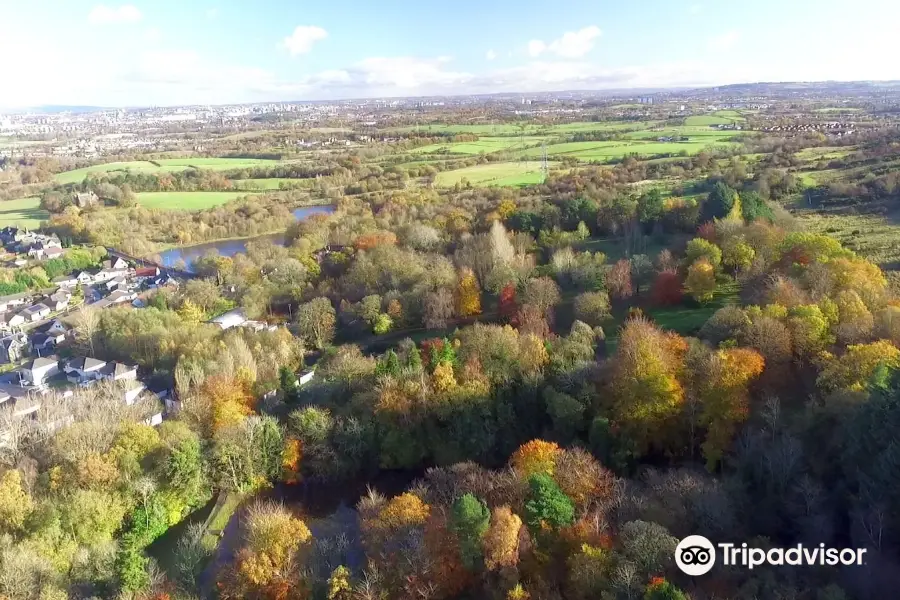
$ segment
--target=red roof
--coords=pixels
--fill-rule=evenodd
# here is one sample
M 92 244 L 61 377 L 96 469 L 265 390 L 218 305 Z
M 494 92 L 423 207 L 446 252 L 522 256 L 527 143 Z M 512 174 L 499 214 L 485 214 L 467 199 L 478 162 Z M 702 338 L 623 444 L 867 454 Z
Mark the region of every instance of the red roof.
M 141 277 L 150 277 L 158 275 L 158 268 L 154 267 L 146 267 L 144 268 L 137 268 L 135 271 L 136 276 Z

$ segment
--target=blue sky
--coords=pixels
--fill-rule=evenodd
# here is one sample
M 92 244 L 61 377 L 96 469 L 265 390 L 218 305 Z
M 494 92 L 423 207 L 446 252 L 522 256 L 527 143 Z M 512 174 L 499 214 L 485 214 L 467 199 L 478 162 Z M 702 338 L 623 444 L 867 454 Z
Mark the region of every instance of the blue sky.
M 0 56 L 6 57 L 0 75 L 0 106 L 26 106 L 42 104 L 89 104 L 115 106 L 325 99 L 445 94 L 708 85 L 763 80 L 900 79 L 900 62 L 893 44 L 900 6 L 895 0 L 760 0 L 748 2 L 656 0 L 616 1 L 456 0 L 449 2 L 382 0 L 305 1 L 273 0 L 158 0 L 97 3 L 93 0 L 0 0 Z

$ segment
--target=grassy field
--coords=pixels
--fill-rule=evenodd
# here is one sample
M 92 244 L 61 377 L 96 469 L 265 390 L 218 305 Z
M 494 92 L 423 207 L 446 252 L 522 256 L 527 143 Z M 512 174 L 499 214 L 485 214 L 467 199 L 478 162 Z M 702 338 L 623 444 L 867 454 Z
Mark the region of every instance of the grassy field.
M 852 107 L 826 107 L 824 108 L 816 109 L 811 112 L 819 113 L 852 113 L 859 112 L 863 109 Z
M 40 199 L 36 197 L 6 201 L 0 201 L 0 227 L 11 226 L 17 226 L 30 228 L 37 228 L 42 220 L 48 219 L 50 214 L 40 209 Z
M 736 119 L 730 117 L 711 115 L 694 115 L 686 118 L 684 124 L 687 126 L 706 126 L 731 124 Z
M 264 166 L 273 166 L 282 162 L 278 160 L 234 158 L 201 158 L 194 157 L 190 158 L 164 159 L 157 161 L 153 161 L 164 167 L 193 167 L 202 169 L 217 170 L 225 170 L 257 167 Z
M 526 163 L 516 162 L 493 163 L 438 173 L 435 178 L 435 184 L 441 187 L 450 187 L 466 178 L 472 185 L 484 187 L 491 186 L 519 186 L 543 183 L 544 175 L 541 171 L 539 162 L 535 161 Z
M 847 146 L 843 147 L 837 146 L 826 146 L 824 147 L 806 148 L 796 152 L 795 156 L 800 159 L 809 161 L 832 160 L 844 158 L 856 150 L 856 146 Z
M 423 146 L 413 149 L 410 154 L 445 153 L 477 155 L 491 153 L 531 144 L 539 143 L 546 138 L 533 136 L 527 136 L 523 138 L 513 136 L 509 137 L 483 137 L 475 142 L 442 143 Z
M 841 214 L 834 212 L 823 212 L 795 207 L 794 214 L 801 222 L 804 230 L 826 234 L 838 240 L 846 247 L 888 270 L 900 270 L 900 214 L 884 216 L 872 215 Z
M 517 134 L 524 131 L 525 133 L 534 132 L 540 127 L 536 124 L 530 123 L 523 123 L 524 128 L 516 124 L 506 123 L 483 123 L 481 124 L 471 124 L 467 125 L 457 124 L 450 125 L 446 124 L 424 124 L 409 126 L 390 128 L 384 130 L 390 132 L 407 132 L 434 133 L 469 133 L 479 135 L 492 135 L 496 134 L 501 135 Z
M 315 180 L 309 179 L 283 178 L 267 178 L 265 179 L 253 179 L 231 180 L 236 189 L 252 191 L 261 190 L 276 190 L 281 189 L 282 182 L 287 186 L 309 186 Z
M 629 139 L 649 139 L 654 140 L 660 137 L 687 137 L 694 141 L 708 140 L 710 142 L 729 139 L 737 134 L 733 131 L 712 129 L 707 127 L 683 126 L 671 127 L 628 132 L 623 135 Z
M 698 138 L 700 139 L 684 142 L 648 142 L 637 140 L 623 141 L 571 142 L 546 146 L 548 155 L 560 157 L 572 157 L 585 161 L 605 161 L 618 158 L 631 154 L 648 157 L 667 154 L 679 154 L 683 152 L 689 155 L 697 154 L 704 149 L 717 142 L 717 138 Z M 530 158 L 540 156 L 541 148 L 534 148 L 518 152 L 518 155 Z
M 729 304 L 735 304 L 739 303 L 738 295 L 741 287 L 733 281 L 721 284 L 717 287 L 714 297 L 710 302 L 701 305 L 693 302 L 689 299 L 685 299 L 685 305 L 663 308 L 656 308 L 648 309 L 647 313 L 660 327 L 686 335 L 696 333 L 717 310 Z
M 717 111 L 713 114 L 716 116 L 728 119 L 732 121 L 743 121 L 747 120 L 737 111 L 733 110 L 720 110 L 722 111 Z
M 78 169 L 57 174 L 54 178 L 55 182 L 61 184 L 74 183 L 81 183 L 89 173 L 109 173 L 119 171 L 151 172 L 160 170 L 160 167 L 148 161 L 132 161 L 128 162 L 114 162 Z M 178 167 L 179 171 L 187 167 Z
M 243 192 L 147 192 L 137 194 L 137 202 L 144 207 L 165 210 L 174 210 L 195 211 L 215 207 L 245 195 Z

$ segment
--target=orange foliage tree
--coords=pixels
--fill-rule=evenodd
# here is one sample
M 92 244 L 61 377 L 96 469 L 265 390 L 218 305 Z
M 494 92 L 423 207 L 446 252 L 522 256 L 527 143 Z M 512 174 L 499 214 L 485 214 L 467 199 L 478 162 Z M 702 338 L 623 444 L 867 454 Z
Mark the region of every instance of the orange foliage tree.
M 396 245 L 397 241 L 396 235 L 389 231 L 380 231 L 372 233 L 360 235 L 354 242 L 354 247 L 358 250 L 367 250 L 375 248 L 379 246 L 388 245 Z
M 510 462 L 514 470 L 524 479 L 528 478 L 537 473 L 541 473 L 553 476 L 557 462 L 563 451 L 556 443 L 537 439 L 525 443 L 516 450 L 511 457 Z
M 714 469 L 731 443 L 736 431 L 738 424 L 746 420 L 749 409 L 749 384 L 763 372 L 765 361 L 760 353 L 750 348 L 733 348 L 719 351 L 715 353 L 705 374 L 703 374 L 704 385 L 700 395 L 702 406 L 700 417 L 701 424 L 707 428 L 707 436 L 702 448 L 709 470 Z
M 239 423 L 253 412 L 255 404 L 255 399 L 251 391 L 251 384 L 248 378 L 223 374 L 209 377 L 202 384 L 199 391 L 200 395 L 210 403 L 212 410 L 212 427 L 215 432 Z

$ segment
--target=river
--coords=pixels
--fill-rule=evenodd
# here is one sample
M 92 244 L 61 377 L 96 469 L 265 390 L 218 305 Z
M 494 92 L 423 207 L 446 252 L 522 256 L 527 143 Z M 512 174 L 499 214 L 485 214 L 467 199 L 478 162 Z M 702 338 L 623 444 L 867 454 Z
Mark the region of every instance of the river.
M 228 240 L 222 240 L 170 249 L 160 253 L 161 264 L 168 267 L 174 266 L 183 260 L 187 270 L 191 270 L 191 265 L 198 259 L 207 254 L 212 250 L 224 257 L 230 257 L 240 253 L 244 253 L 249 242 L 267 239 L 279 245 L 284 245 L 284 233 L 269 234 L 250 238 Z M 303 220 L 315 214 L 329 214 L 335 211 L 335 206 L 327 205 L 323 206 L 309 206 L 296 209 L 292 212 L 297 220 Z

